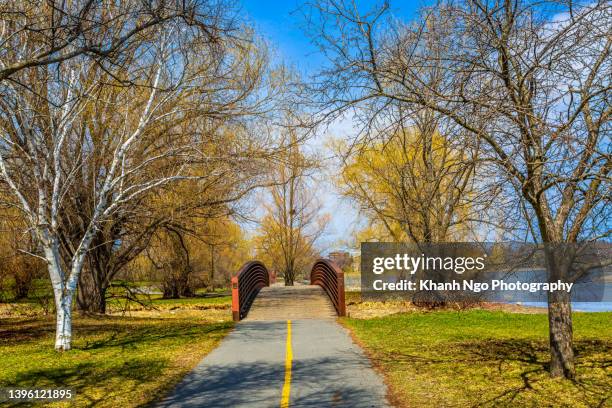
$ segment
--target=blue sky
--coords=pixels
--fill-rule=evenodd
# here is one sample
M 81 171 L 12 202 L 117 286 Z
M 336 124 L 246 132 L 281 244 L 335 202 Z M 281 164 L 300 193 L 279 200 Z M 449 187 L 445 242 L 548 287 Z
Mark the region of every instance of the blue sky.
M 243 0 L 243 9 L 248 15 L 249 20 L 253 22 L 258 33 L 264 37 L 276 51 L 279 59 L 303 70 L 311 72 L 319 66 L 323 61 L 321 56 L 311 44 L 309 40 L 303 33 L 301 27 L 301 15 L 299 9 L 303 3 L 291 0 L 285 1 L 269 1 Z
M 325 60 L 311 43 L 302 30 L 303 25 L 301 9 L 305 7 L 306 2 L 293 0 L 282 1 L 276 0 L 242 0 L 242 7 L 248 17 L 254 24 L 258 33 L 268 40 L 273 47 L 278 51 L 278 57 L 284 61 L 297 67 L 300 71 L 313 73 Z M 412 19 L 420 5 L 427 3 L 427 1 L 407 0 L 403 1 L 390 1 L 391 13 L 403 19 Z M 367 0 L 362 0 L 357 2 L 362 10 L 368 10 L 374 5 L 381 4 L 381 1 Z
M 282 1 L 276 0 L 242 0 L 242 9 L 247 15 L 247 19 L 253 24 L 258 34 L 268 42 L 273 51 L 273 58 L 278 62 L 282 62 L 307 75 L 313 74 L 325 63 L 325 59 L 312 44 L 303 31 L 303 14 L 301 10 L 306 2 L 293 0 Z M 319 186 L 324 203 L 323 211 L 329 214 L 333 217 L 324 237 L 319 244 L 324 253 L 330 250 L 341 248 L 341 241 L 350 239 L 350 235 L 359 223 L 363 222 L 358 215 L 358 210 L 348 201 L 341 199 L 331 183 L 329 174 L 322 174 L 322 181 Z M 391 10 L 394 15 L 406 20 L 413 17 L 422 1 L 391 1 Z M 330 131 L 336 136 L 348 136 L 352 131 L 351 120 L 347 119 L 330 127 Z M 321 150 L 328 135 L 320 135 L 317 139 L 311 141 L 311 145 Z M 371 0 L 359 1 L 359 6 L 366 10 L 380 2 Z
M 313 74 L 325 63 L 325 59 L 311 43 L 303 30 L 303 15 L 306 1 L 293 0 L 242 0 L 241 7 L 258 34 L 263 37 L 273 50 L 274 61 L 287 64 L 306 76 Z M 363 222 L 358 215 L 357 209 L 350 202 L 341 199 L 330 180 L 337 169 L 330 168 L 322 175 L 319 190 L 325 204 L 324 211 L 332 215 L 332 221 L 326 235 L 320 246 L 323 251 L 338 249 L 342 240 L 348 240 L 355 227 Z M 405 21 L 414 19 L 419 8 L 424 5 L 433 4 L 433 0 L 390 0 L 391 14 Z M 346 118 L 330 127 L 330 133 L 334 136 L 346 137 L 352 134 L 351 118 Z M 309 142 L 309 149 L 316 149 L 326 157 L 330 157 L 330 152 L 322 151 L 329 135 L 322 134 Z M 373 5 L 381 4 L 381 0 L 357 0 L 358 6 L 362 11 L 370 9 Z M 553 14 L 558 10 L 553 8 L 549 11 Z

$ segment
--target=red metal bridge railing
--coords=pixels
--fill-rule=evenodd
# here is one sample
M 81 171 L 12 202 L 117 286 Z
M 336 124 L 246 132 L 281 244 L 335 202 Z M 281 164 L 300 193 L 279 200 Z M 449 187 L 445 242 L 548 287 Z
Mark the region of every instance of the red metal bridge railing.
M 344 273 L 337 265 L 330 260 L 324 259 L 318 259 L 312 267 L 310 281 L 311 285 L 318 285 L 322 287 L 329 297 L 337 312 L 338 316 L 345 316 L 346 313 L 344 282 Z
M 246 262 L 236 276 L 232 277 L 231 281 L 232 287 L 232 313 L 234 321 L 238 321 L 246 317 L 251 306 L 256 296 L 263 287 L 269 286 L 270 282 L 269 272 L 263 263 L 256 261 Z

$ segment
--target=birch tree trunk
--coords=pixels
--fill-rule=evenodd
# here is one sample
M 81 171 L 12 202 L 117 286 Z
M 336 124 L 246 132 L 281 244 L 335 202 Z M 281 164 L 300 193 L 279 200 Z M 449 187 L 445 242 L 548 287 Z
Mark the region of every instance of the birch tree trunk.
M 56 351 L 67 351 L 71 349 L 72 331 L 72 302 L 74 291 L 65 290 L 63 291 L 54 291 L 56 300 L 56 330 L 55 347 Z
M 58 351 L 66 351 L 71 348 L 72 328 L 72 301 L 75 289 L 66 284 L 64 277 L 65 273 L 62 267 L 59 249 L 59 243 L 56 237 L 52 236 L 48 231 L 44 230 L 41 233 L 41 240 L 43 243 L 44 254 L 47 261 L 49 274 L 52 282 L 56 312 L 56 328 L 55 349 Z

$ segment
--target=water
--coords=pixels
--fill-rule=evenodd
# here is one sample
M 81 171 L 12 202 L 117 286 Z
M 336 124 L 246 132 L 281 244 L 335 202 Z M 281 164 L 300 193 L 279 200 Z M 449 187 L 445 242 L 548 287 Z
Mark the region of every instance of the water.
M 572 310 L 580 312 L 607 312 L 612 311 L 612 302 L 572 302 Z M 516 302 L 516 303 L 524 306 L 535 307 L 539 307 L 546 308 L 548 303 L 544 302 Z

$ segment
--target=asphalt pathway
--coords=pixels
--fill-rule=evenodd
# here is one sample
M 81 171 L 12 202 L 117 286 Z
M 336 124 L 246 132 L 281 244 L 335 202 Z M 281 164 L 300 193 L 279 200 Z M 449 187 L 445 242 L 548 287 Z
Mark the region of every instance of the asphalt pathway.
M 381 378 L 373 369 L 360 348 L 354 344 L 346 330 L 329 317 L 329 310 L 319 305 L 320 318 L 308 308 L 307 300 L 301 299 L 302 304 L 306 302 L 303 312 L 312 318 L 304 319 L 284 319 L 289 315 L 294 318 L 298 309 L 290 305 L 275 304 L 276 316 L 266 313 L 249 313 L 249 318 L 237 324 L 235 329 L 179 384 L 172 394 L 160 403 L 159 407 L 342 407 L 360 408 L 388 406 L 385 400 L 386 388 Z M 286 296 L 286 302 L 295 303 L 300 301 L 299 296 Z M 263 295 L 259 307 L 265 307 L 267 297 Z M 311 294 L 312 302 L 320 302 L 320 298 Z M 258 310 L 256 300 L 253 311 Z

